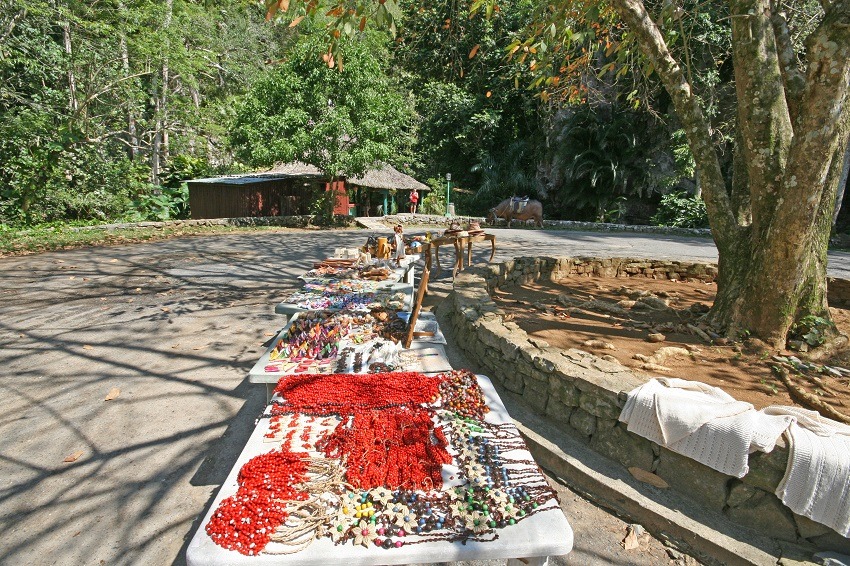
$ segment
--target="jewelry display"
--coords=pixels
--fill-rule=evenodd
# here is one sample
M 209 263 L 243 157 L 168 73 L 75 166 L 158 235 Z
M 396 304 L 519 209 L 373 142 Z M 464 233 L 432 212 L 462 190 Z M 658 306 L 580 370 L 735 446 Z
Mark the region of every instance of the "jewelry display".
M 329 537 L 336 543 L 397 549 L 409 544 L 496 540 L 499 531 L 541 511 L 557 508 L 557 500 L 512 424 L 496 424 L 485 421 L 489 409 L 474 374 L 464 369 L 431 376 L 410 372 L 284 376 L 279 381 L 274 398 L 262 417 L 269 421 L 269 435 L 283 438 L 279 449 L 249 461 L 240 472 L 238 494 L 222 501 L 206 528 L 215 543 L 244 554 L 297 552 L 319 538 Z
M 268 452 L 241 460 L 234 493 L 216 505 L 203 529 L 216 546 L 248 556 L 299 553 L 316 541 L 391 550 L 419 544 L 486 543 L 498 540 L 501 532 L 540 512 L 559 509 L 558 501 L 502 406 L 492 412 L 487 400 L 493 387 L 468 370 L 440 371 L 449 366 L 441 346 L 405 349 L 413 330 L 443 340 L 436 319 L 411 330 L 398 312 L 405 308 L 406 295 L 377 282 L 399 273 L 395 265 L 379 260 L 363 266 L 364 257 L 323 260 L 303 276 L 304 285 L 284 301 L 306 311 L 297 313 L 257 365 L 267 372 L 263 377 L 277 379 L 273 397 L 260 416 L 252 442 L 258 442 Z M 432 375 L 409 370 L 414 367 L 424 371 L 429 363 Z

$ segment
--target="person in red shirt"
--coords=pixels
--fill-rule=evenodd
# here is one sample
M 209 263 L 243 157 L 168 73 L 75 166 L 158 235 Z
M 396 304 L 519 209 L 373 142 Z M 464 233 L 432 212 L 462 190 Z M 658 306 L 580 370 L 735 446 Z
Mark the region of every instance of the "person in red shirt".
M 410 212 L 415 215 L 419 197 L 419 195 L 416 189 L 413 189 L 410 195 Z

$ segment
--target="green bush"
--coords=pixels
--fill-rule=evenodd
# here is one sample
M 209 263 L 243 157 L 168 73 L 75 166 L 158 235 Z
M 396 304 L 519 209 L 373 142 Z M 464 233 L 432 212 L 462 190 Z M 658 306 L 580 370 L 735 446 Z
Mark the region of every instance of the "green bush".
M 177 219 L 184 219 L 189 217 L 189 191 L 187 185 L 184 183 L 177 188 L 165 187 L 152 187 L 150 191 L 139 195 L 133 202 L 133 210 L 128 214 L 126 219 L 133 222 L 142 221 L 165 221 Z
M 673 192 L 662 197 L 657 213 L 651 219 L 652 225 L 691 228 L 705 228 L 709 225 L 704 201 L 700 198 L 683 192 Z
M 446 190 L 445 183 L 437 179 L 431 178 L 426 181 L 431 189 L 424 197 L 421 201 L 418 208 L 418 212 L 422 214 L 441 215 L 445 215 L 446 211 Z

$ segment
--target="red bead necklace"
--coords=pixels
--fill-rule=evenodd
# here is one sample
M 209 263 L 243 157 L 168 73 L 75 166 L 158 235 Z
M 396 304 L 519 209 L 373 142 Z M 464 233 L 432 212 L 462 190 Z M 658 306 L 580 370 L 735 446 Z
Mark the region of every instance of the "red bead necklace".
M 318 443 L 317 448 L 324 451 L 327 457 L 344 459 L 346 463 L 346 480 L 358 489 L 369 489 L 379 487 L 432 490 L 442 487 L 441 466 L 453 461 L 446 449 L 446 439 L 441 429 L 434 429 L 431 411 L 423 408 L 394 407 L 381 410 L 354 410 L 349 423 L 338 426 L 333 433 Z
M 414 372 L 393 372 L 389 373 L 367 374 L 294 375 L 281 377 L 274 392 L 284 398 L 284 412 L 299 412 L 319 415 L 340 414 L 349 414 L 353 408 L 373 409 L 404 405 L 419 405 L 435 403 L 439 398 L 440 380 Z
M 288 412 L 317 415 L 341 415 L 345 420 L 332 433 L 322 438 L 316 445 L 327 457 L 344 459 L 346 463 L 346 480 L 355 487 L 365 489 L 382 486 L 393 488 L 424 489 L 439 489 L 442 485 L 441 466 L 451 462 L 451 456 L 446 450 L 446 439 L 441 429 L 435 429 L 433 421 L 434 410 L 425 406 L 439 401 L 441 380 L 411 371 L 363 375 L 336 374 L 320 376 L 289 376 L 281 378 L 275 391 L 285 401 L 272 409 L 272 415 Z
M 255 555 L 264 549 L 275 530 L 286 521 L 285 500 L 307 500 L 308 494 L 296 487 L 306 480 L 307 464 L 305 460 L 307 454 L 282 451 L 271 452 L 254 457 L 241 468 L 238 477 L 239 487 L 234 495 L 222 501 L 206 526 L 206 532 L 215 543 L 227 549 L 234 550 L 247 555 Z

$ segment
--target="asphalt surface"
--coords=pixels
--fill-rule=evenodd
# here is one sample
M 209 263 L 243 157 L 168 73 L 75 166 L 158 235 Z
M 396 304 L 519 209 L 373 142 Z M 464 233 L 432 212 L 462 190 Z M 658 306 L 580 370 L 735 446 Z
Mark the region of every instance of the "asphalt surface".
M 0 564 L 183 564 L 188 542 L 249 435 L 265 401 L 265 388 L 248 384 L 247 374 L 266 342 L 283 323 L 272 307 L 297 285 L 297 278 L 313 260 L 328 256 L 335 247 L 364 243 L 368 230 L 324 231 L 281 230 L 186 238 L 127 246 L 87 248 L 0 260 Z M 637 234 L 606 234 L 559 231 L 497 230 L 497 261 L 521 255 L 593 255 L 705 260 L 717 259 L 711 240 Z M 622 555 L 623 524 L 578 497 L 579 512 L 567 511 L 576 532 L 576 550 L 564 563 L 589 564 L 666 564 L 668 560 L 655 552 Z M 850 254 L 830 254 L 830 274 L 850 273 Z M 446 270 L 434 280 L 432 302 L 448 291 L 451 277 Z M 489 246 L 475 245 L 475 262 L 489 258 Z M 120 393 L 114 400 L 104 400 L 115 387 Z

